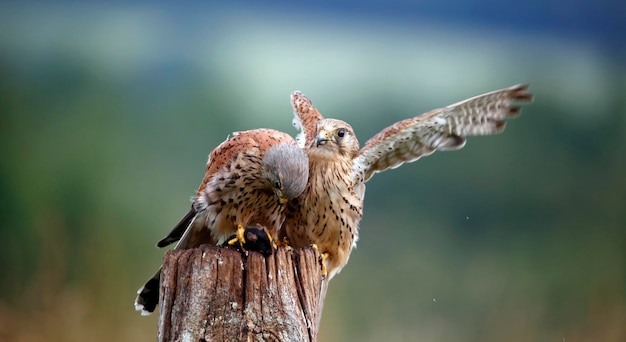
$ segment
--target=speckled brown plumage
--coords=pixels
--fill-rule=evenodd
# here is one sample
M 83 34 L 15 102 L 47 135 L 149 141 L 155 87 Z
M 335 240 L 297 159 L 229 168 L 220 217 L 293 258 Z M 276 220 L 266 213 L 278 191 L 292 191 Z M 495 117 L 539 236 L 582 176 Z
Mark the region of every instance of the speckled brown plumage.
M 464 147 L 466 136 L 496 134 L 504 129 L 506 119 L 516 116 L 520 111 L 519 104 L 532 101 L 533 96 L 527 92 L 528 85 L 519 85 L 484 94 L 393 124 L 370 139 L 360 151 L 357 139 L 351 126 L 340 120 L 324 118 L 313 106 L 310 100 L 300 92 L 293 92 L 291 98 L 295 116 L 294 125 L 303 132 L 296 139 L 309 157 L 309 181 L 302 195 L 290 202 L 285 223 L 278 237 L 286 237 L 292 246 L 301 247 L 315 243 L 326 257 L 328 274 L 331 278 L 345 266 L 358 238 L 358 224 L 361 219 L 366 182 L 377 172 L 396 167 L 406 162 L 411 162 L 439 150 L 454 150 Z
M 175 249 L 185 249 L 197 247 L 203 244 L 219 245 L 237 231 L 238 226 L 246 226 L 258 225 L 265 228 L 271 236 L 275 236 L 286 218 L 285 208 L 288 201 L 300 195 L 303 191 L 308 179 L 308 159 L 292 137 L 285 133 L 268 129 L 259 129 L 249 131 L 237 132 L 211 152 L 207 164 L 206 173 L 196 194 L 189 212 L 157 246 L 162 247 L 178 241 Z M 135 305 L 145 315 L 153 311 L 158 301 L 159 272 L 139 290 Z

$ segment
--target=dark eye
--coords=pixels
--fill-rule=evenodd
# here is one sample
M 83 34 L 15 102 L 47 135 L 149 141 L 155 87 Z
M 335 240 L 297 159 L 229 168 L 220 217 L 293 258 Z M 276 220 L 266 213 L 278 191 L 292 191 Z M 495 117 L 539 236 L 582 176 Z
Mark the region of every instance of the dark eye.
M 344 129 L 339 129 L 337 132 L 337 136 L 341 138 L 342 136 L 343 138 L 346 132 L 346 130 Z
M 281 185 L 280 181 L 275 181 L 274 184 L 273 184 L 276 189 L 280 189 Z

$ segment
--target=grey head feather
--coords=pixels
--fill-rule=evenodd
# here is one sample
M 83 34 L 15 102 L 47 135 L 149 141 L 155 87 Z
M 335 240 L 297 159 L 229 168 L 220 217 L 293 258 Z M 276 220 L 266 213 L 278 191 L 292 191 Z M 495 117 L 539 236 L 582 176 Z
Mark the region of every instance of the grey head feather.
M 272 187 L 281 192 L 288 199 L 292 199 L 297 197 L 302 194 L 308 181 L 309 169 L 308 158 L 301 148 L 293 144 L 286 143 L 282 143 L 270 147 L 266 152 L 263 158 L 263 164 Z

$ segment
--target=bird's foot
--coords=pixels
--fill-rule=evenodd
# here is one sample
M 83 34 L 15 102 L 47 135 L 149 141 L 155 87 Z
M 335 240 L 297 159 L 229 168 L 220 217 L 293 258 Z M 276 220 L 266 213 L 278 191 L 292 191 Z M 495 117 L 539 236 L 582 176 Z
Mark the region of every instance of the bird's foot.
M 277 247 L 285 247 L 288 251 L 292 250 L 292 248 L 289 243 L 288 239 L 285 235 L 282 240 L 276 240 L 275 245 Z
M 232 246 L 236 246 L 238 245 L 241 250 L 245 252 L 246 251 L 245 247 L 244 247 L 246 243 L 245 234 L 246 229 L 241 225 L 238 225 L 236 234 L 234 238 L 233 238 L 228 241 L 228 245 Z
M 323 253 L 320 255 L 321 267 L 321 271 L 323 278 L 326 278 L 328 274 L 326 263 L 326 261 L 329 257 L 329 253 Z
M 326 261 L 329 257 L 329 253 L 325 252 L 324 253 L 320 253 L 319 260 L 321 264 L 321 273 L 324 278 L 327 277 L 328 273 L 326 263 Z M 319 252 L 319 248 L 316 244 L 312 244 L 309 246 Z
M 276 242 L 270 233 L 266 228 L 259 225 L 259 229 L 262 229 L 266 236 L 272 249 L 276 249 L 277 248 L 277 244 Z

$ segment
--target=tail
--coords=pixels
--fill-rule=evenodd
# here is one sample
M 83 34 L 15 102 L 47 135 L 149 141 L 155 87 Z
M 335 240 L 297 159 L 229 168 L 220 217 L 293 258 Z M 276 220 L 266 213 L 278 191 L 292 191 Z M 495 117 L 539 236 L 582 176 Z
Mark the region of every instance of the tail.
M 137 292 L 138 296 L 136 297 L 134 305 L 136 310 L 141 312 L 141 315 L 144 316 L 150 315 L 155 309 L 158 304 L 159 298 L 160 281 L 161 269 L 159 269 L 156 274 L 143 285 Z

